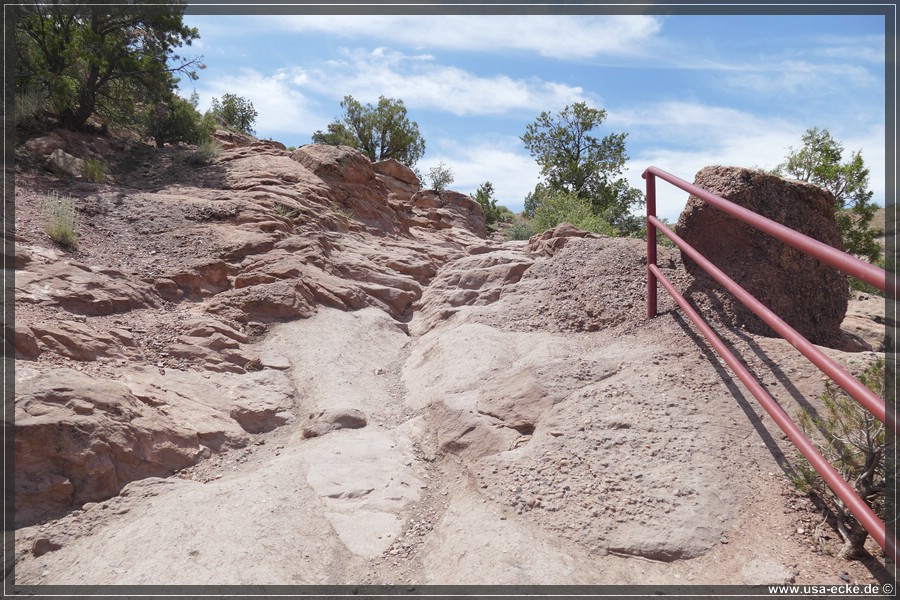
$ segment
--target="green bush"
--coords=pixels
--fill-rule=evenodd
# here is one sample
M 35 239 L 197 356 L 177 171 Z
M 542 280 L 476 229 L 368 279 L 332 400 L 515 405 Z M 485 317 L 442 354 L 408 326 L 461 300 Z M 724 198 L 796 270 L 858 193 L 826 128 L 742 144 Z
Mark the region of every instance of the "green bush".
M 221 125 L 249 135 L 254 135 L 255 132 L 253 128 L 258 114 L 250 100 L 234 94 L 225 93 L 220 101 L 216 98 L 212 99 L 209 114 L 216 118 Z
M 36 125 L 41 114 L 46 110 L 48 102 L 46 93 L 42 90 L 38 88 L 31 88 L 16 93 L 15 98 L 14 118 L 16 127 L 30 127 Z
M 798 423 L 805 435 L 814 441 L 819 431 L 825 436 L 824 442 L 815 443 L 822 454 L 835 468 L 844 480 L 850 482 L 864 502 L 877 513 L 884 513 L 885 491 L 885 426 L 851 397 L 829 380 L 824 393 L 820 397 L 825 406 L 825 417 L 814 416 L 805 410 L 799 414 Z M 839 555 L 844 558 L 856 558 L 865 556 L 864 544 L 869 534 L 852 515 L 847 507 L 825 483 L 822 478 L 798 452 L 794 482 L 800 491 L 813 494 L 823 502 L 834 519 L 834 525 L 844 542 Z M 860 375 L 860 381 L 880 397 L 884 398 L 885 362 L 880 358 Z
M 515 214 L 506 206 L 501 205 L 496 207 L 497 215 L 497 221 L 504 223 L 512 223 L 515 218 Z
M 505 230 L 504 235 L 507 240 L 527 240 L 535 233 L 534 229 L 529 221 L 519 219 L 512 222 L 512 224 Z
M 73 199 L 69 196 L 60 197 L 57 192 L 53 191 L 45 196 L 44 204 L 45 208 L 45 231 L 51 239 L 64 248 L 74 248 L 77 242 L 76 225 L 76 212 Z
M 593 213 L 589 200 L 580 197 L 571 193 L 561 192 L 549 196 L 537 206 L 532 223 L 535 233 L 539 233 L 557 226 L 563 222 L 567 222 L 580 229 L 591 232 L 611 236 L 615 235 L 612 226 L 601 217 Z
M 194 165 L 205 165 L 211 163 L 221 152 L 223 148 L 219 143 L 211 139 L 200 143 L 195 150 L 187 156 L 187 163 Z
M 90 157 L 86 157 L 83 161 L 82 176 L 88 181 L 100 183 L 106 182 L 109 172 L 109 166 L 102 160 Z
M 199 145 L 210 140 L 215 127 L 215 120 L 211 117 L 206 117 L 200 114 L 196 107 L 197 99 L 196 94 L 192 96 L 191 100 L 186 100 L 173 94 L 168 100 L 156 104 L 147 109 L 144 118 L 145 133 L 154 139 L 157 147 L 162 147 L 167 143 L 185 142 L 191 144 Z

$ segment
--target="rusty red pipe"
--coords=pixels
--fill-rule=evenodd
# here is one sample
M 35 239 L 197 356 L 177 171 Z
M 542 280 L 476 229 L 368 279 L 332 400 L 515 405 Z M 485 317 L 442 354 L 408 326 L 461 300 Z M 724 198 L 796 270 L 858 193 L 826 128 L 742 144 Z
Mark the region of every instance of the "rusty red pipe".
M 812 238 L 802 234 L 774 221 L 695 186 L 663 170 L 651 166 L 645 170 L 643 176 L 648 182 L 648 188 L 651 181 L 649 177 L 656 176 L 688 192 L 720 210 L 825 263 L 838 269 L 842 272 L 868 283 L 883 292 L 889 290 L 890 297 L 897 298 L 897 279 L 892 273 L 888 287 L 887 273 L 882 269 Z
M 884 524 L 856 493 L 848 483 L 842 479 L 836 470 L 804 435 L 798 427 L 763 387 L 740 362 L 719 337 L 661 272 L 656 265 L 649 265 L 657 279 L 672 296 L 682 309 L 733 371 L 792 442 L 822 477 L 829 486 L 845 504 L 853 515 L 868 532 L 881 548 L 886 549 L 886 533 Z M 891 539 L 890 552 L 896 552 L 896 543 Z
M 782 337 L 786 340 L 853 397 L 861 405 L 884 424 L 886 416 L 885 401 L 864 385 L 855 377 L 835 362 L 728 276 L 655 217 L 651 216 L 648 220 L 668 237 L 686 254 Z

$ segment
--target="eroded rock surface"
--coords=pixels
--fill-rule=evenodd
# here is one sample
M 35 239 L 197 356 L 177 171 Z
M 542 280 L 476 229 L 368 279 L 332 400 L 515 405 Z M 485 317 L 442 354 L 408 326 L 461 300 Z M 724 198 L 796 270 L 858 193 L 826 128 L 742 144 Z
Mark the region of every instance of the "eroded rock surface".
M 373 164 L 350 148 L 307 146 L 290 153 L 280 144 L 219 131 L 223 152 L 207 166 L 187 166 L 182 149 L 105 146 L 90 137 L 61 132 L 29 143 L 28 152 L 122 153 L 107 185 L 72 180 L 64 185 L 84 219 L 76 251 L 51 249 L 39 221 L 46 175 L 17 173 L 16 472 L 16 582 L 40 584 L 608 584 L 812 582 L 834 570 L 796 520 L 822 521 L 814 506 L 795 494 L 781 470 L 791 449 L 661 291 L 658 318 L 646 319 L 646 251 L 643 241 L 605 238 L 562 225 L 524 243 L 487 240 L 480 205 L 460 193 L 423 190 L 411 169 L 391 160 Z M 786 343 L 739 330 L 713 312 L 711 319 L 790 413 L 806 408 L 824 384 Z M 828 352 L 856 372 L 876 357 L 878 311 L 861 298 L 846 325 L 862 353 Z M 679 252 L 660 247 L 659 266 L 682 290 L 697 282 L 683 269 Z

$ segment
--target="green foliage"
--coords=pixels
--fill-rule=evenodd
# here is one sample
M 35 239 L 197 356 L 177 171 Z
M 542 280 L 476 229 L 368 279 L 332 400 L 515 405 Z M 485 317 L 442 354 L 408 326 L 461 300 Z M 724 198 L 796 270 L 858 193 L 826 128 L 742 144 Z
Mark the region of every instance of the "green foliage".
M 159 102 L 148 107 L 143 120 L 146 135 L 154 138 L 157 147 L 162 147 L 167 143 L 185 142 L 191 144 L 198 145 L 211 139 L 214 128 L 214 122 L 209 118 L 205 118 L 197 109 L 197 96 L 195 92 L 189 101 L 173 94 L 165 100 Z
M 276 214 L 280 216 L 288 219 L 293 220 L 299 217 L 301 213 L 300 213 L 299 209 L 291 207 L 282 203 L 278 203 L 275 208 Z
M 506 223 L 511 223 L 515 220 L 515 215 L 512 210 L 507 207 L 502 205 L 496 207 L 497 217 L 497 222 Z
M 212 139 L 209 139 L 200 143 L 194 151 L 187 156 L 187 163 L 194 165 L 206 165 L 212 162 L 222 151 L 222 145 Z
M 198 58 L 187 60 L 175 54 L 175 49 L 199 37 L 197 30 L 183 25 L 184 4 L 104 4 L 81 2 L 64 3 L 56 1 L 48 3 L 35 2 L 17 7 L 15 23 L 16 67 L 15 80 L 17 91 L 40 89 L 62 127 L 72 130 L 83 130 L 92 116 L 99 115 L 112 122 L 128 122 L 135 116 L 138 103 L 153 103 L 170 95 L 178 81 L 172 74 L 179 73 L 195 79 L 197 69 L 204 68 Z
M 825 417 L 813 416 L 807 411 L 800 412 L 798 423 L 805 435 L 814 440 L 816 430 L 825 436 L 825 442 L 817 444 L 824 457 L 834 466 L 843 479 L 852 485 L 859 495 L 876 513 L 883 512 L 885 488 L 885 426 L 836 385 L 828 381 L 821 399 L 825 406 Z M 867 533 L 852 516 L 842 500 L 835 495 L 816 471 L 798 454 L 797 476 L 794 481 L 800 491 L 815 493 L 836 516 L 836 526 L 845 543 L 840 555 L 849 558 L 862 555 Z M 879 396 L 884 398 L 885 366 L 884 360 L 880 358 L 860 375 L 860 381 Z
M 860 292 L 883 297 L 884 293 L 877 288 L 863 281 L 853 277 L 848 277 L 851 290 L 856 292 Z M 883 255 L 873 262 L 874 265 L 886 270 L 886 267 L 884 255 Z
M 74 248 L 77 242 L 76 223 L 76 211 L 73 199 L 69 196 L 60 197 L 57 192 L 53 191 L 45 196 L 44 204 L 45 212 L 45 231 L 51 239 L 64 248 Z
M 99 159 L 91 157 L 86 157 L 83 161 L 82 176 L 88 181 L 102 183 L 107 180 L 109 172 L 109 167 L 105 162 Z
M 486 225 L 493 224 L 500 220 L 500 212 L 497 204 L 497 200 L 494 196 L 494 189 L 491 182 L 487 181 L 478 188 L 474 194 L 474 198 L 481 206 L 484 212 Z
M 15 96 L 14 119 L 17 128 L 30 128 L 37 125 L 41 115 L 46 110 L 48 105 L 46 95 L 40 88 L 31 87 L 17 92 Z
M 555 115 L 543 111 L 533 123 L 528 125 L 521 139 L 540 166 L 545 182 L 537 185 L 534 192 L 525 197 L 525 215 L 536 216 L 538 207 L 549 198 L 556 198 L 560 193 L 573 195 L 586 200 L 593 213 L 610 226 L 613 233 L 624 234 L 635 233 L 636 224 L 630 217 L 630 210 L 643 204 L 643 194 L 638 190 L 630 187 L 621 176 L 627 157 L 625 147 L 625 134 L 610 134 L 602 138 L 593 137 L 590 132 L 603 124 L 607 111 L 592 108 L 583 103 L 574 103 Z
M 355 134 L 347 128 L 345 124 L 338 121 L 328 124 L 326 132 L 316 131 L 312 136 L 312 142 L 316 144 L 323 144 L 337 146 L 343 145 L 355 148 L 359 148 L 359 140 Z
M 431 181 L 431 189 L 439 193 L 446 190 L 449 185 L 453 182 L 454 178 L 451 170 L 441 161 L 434 167 L 429 170 L 429 178 Z
M 254 126 L 258 114 L 249 100 L 231 93 L 225 93 L 220 101 L 214 97 L 211 102 L 211 107 L 209 112 L 221 125 L 249 135 L 255 135 Z
M 559 192 L 545 198 L 536 209 L 534 217 L 531 221 L 535 233 L 539 233 L 563 223 L 567 222 L 580 229 L 591 232 L 612 236 L 615 232 L 611 225 L 600 216 L 595 213 L 587 200 L 573 193 L 565 192 Z
M 380 97 L 377 105 L 363 105 L 348 94 L 340 104 L 344 111 L 344 117 L 329 124 L 326 132 L 316 131 L 312 137 L 313 142 L 334 145 L 344 145 L 356 148 L 374 162 L 392 158 L 412 168 L 424 154 L 425 142 L 419 132 L 417 123 L 408 119 L 407 112 L 402 100 Z
M 518 219 L 513 221 L 511 225 L 505 230 L 504 235 L 507 240 L 527 240 L 536 233 L 529 220 Z
M 852 153 L 848 162 L 843 162 L 843 146 L 833 138 L 827 129 L 820 130 L 814 127 L 807 130 L 802 137 L 804 145 L 799 151 L 791 148 L 785 162 L 776 167 L 775 172 L 781 176 L 788 176 L 814 184 L 831 192 L 835 199 L 835 218 L 847 252 L 873 262 L 877 261 L 881 255 L 881 248 L 876 239 L 884 232 L 870 226 L 878 207 L 871 199 L 874 193 L 869 190 L 869 169 L 865 167 L 860 150 Z

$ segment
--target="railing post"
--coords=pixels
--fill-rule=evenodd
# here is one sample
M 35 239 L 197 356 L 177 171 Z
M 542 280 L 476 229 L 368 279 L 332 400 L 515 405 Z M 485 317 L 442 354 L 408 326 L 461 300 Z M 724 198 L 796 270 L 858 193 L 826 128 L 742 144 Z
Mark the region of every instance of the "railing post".
M 647 219 L 646 229 L 647 245 L 647 315 L 649 320 L 657 315 L 657 278 L 650 267 L 657 264 L 657 233 L 655 225 L 650 221 L 650 217 L 656 217 L 655 174 L 645 171 L 643 175 L 646 181 L 646 197 Z

